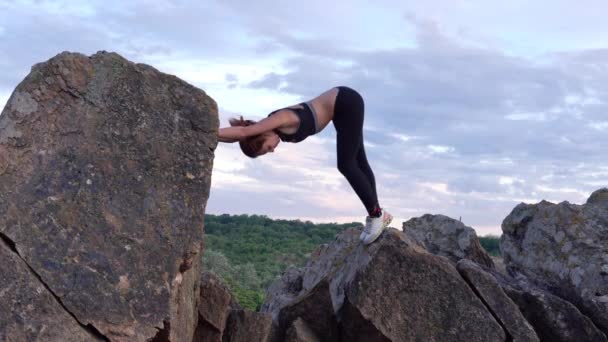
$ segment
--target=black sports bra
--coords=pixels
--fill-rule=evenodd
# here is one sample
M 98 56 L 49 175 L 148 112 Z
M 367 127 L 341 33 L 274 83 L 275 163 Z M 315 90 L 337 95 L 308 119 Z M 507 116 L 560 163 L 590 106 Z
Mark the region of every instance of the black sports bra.
M 285 109 L 293 111 L 299 118 L 300 123 L 296 132 L 292 134 L 286 134 L 276 129 L 274 130 L 282 141 L 295 143 L 300 142 L 307 138 L 309 136 L 318 133 L 317 114 L 312 105 L 308 102 L 303 102 L 299 104 L 304 108 L 284 108 L 273 111 L 267 116 L 270 116 L 279 111 Z

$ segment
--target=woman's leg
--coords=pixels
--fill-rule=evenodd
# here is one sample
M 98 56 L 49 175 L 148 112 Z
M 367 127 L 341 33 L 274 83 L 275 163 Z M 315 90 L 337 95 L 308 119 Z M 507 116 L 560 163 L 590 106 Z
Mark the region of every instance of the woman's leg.
M 363 145 L 363 136 L 362 132 L 364 117 L 364 102 L 360 95 L 352 89 L 341 86 L 336 99 L 333 122 L 337 133 L 337 149 L 338 169 L 345 177 L 364 205 L 370 215 L 378 208 L 378 201 L 375 186 L 375 180 L 366 158 Z
M 375 177 L 366 157 L 363 140 L 365 139 L 362 138 L 361 146 L 357 155 L 357 160 L 359 167 L 364 173 L 369 181 L 370 181 L 373 192 L 373 197 L 377 200 Z

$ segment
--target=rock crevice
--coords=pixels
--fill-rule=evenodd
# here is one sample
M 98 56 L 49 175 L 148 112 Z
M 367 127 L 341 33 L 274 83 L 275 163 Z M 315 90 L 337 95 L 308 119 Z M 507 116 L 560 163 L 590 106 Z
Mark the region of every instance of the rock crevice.
M 109 339 L 105 336 L 91 324 L 86 325 L 79 321 L 77 317 L 63 304 L 60 298 L 56 295 L 36 272 L 32 267 L 28 265 L 27 261 L 22 258 L 19 253 L 14 242 L 4 234 L 0 232 L 0 241 L 20 259 L 27 268 L 32 276 L 37 280 L 52 297 L 55 301 L 63 310 L 66 313 L 74 319 L 83 329 L 88 331 L 92 336 L 101 341 L 109 341 Z
M 495 320 L 502 328 L 504 332 L 506 337 L 505 342 L 509 342 L 513 341 L 513 337 L 510 333 L 505 324 L 500 318 L 493 308 L 475 286 L 467 277 L 463 276 L 463 280 L 468 284 L 471 289 L 475 294 L 482 302 Z

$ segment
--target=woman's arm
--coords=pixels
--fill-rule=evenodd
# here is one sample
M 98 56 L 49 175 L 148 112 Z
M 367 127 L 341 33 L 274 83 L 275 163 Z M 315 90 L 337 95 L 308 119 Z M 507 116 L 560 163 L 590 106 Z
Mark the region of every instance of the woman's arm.
M 285 126 L 288 122 L 289 117 L 286 112 L 278 111 L 278 112 L 252 125 L 243 127 L 243 133 L 245 138 L 247 137 L 254 136 Z
M 230 127 L 220 128 L 218 134 L 218 140 L 221 142 L 231 143 L 236 142 L 245 138 L 243 131 L 244 127 L 238 126 L 234 126 L 236 127 Z
M 236 126 L 220 128 L 218 134 L 218 140 L 221 142 L 226 142 L 230 143 L 242 140 L 248 137 L 258 135 L 271 130 L 275 129 L 284 125 L 288 118 L 285 113 L 277 112 L 277 113 L 258 122 L 248 126 Z M 236 121 L 231 121 L 231 125 Z

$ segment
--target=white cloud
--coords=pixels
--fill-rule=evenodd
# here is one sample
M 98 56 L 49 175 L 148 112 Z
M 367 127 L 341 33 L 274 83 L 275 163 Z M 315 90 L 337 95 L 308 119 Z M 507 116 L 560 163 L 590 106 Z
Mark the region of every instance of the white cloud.
M 603 121 L 601 122 L 594 122 L 588 123 L 588 126 L 594 129 L 599 131 L 603 131 L 608 130 L 608 121 Z
M 398 133 L 389 133 L 388 136 L 395 138 L 403 142 L 407 142 L 413 139 L 414 139 L 418 138 L 414 136 L 409 136 L 404 134 Z
M 420 186 L 431 189 L 434 191 L 439 192 L 444 194 L 448 194 L 447 185 L 446 183 L 419 183 Z
M 509 114 L 505 116 L 506 119 L 511 120 L 543 121 L 547 121 L 547 114 L 545 113 L 517 113 L 515 114 Z
M 517 179 L 512 177 L 504 176 L 500 176 L 498 182 L 499 184 L 504 185 L 512 185 Z
M 429 149 L 434 153 L 445 153 L 454 152 L 455 149 L 454 148 L 450 146 L 432 145 L 427 145 L 428 149 Z
M 514 164 L 513 160 L 511 158 L 505 157 L 501 157 L 503 158 L 487 159 L 483 159 L 479 160 L 479 164 L 482 165 L 498 165 L 509 166 Z

